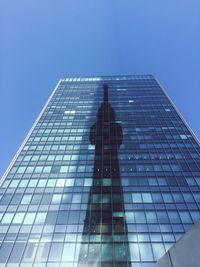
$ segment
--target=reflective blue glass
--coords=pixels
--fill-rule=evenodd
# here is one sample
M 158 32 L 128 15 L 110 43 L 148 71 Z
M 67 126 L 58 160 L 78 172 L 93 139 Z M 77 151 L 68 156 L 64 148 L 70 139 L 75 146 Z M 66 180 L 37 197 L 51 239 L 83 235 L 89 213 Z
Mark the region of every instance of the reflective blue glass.
M 80 77 L 67 77 L 60 80 L 6 173 L 1 180 L 0 199 L 0 266 L 31 267 L 81 266 L 150 267 L 200 218 L 200 152 L 199 143 L 174 106 L 156 79 L 151 74 L 130 76 Z

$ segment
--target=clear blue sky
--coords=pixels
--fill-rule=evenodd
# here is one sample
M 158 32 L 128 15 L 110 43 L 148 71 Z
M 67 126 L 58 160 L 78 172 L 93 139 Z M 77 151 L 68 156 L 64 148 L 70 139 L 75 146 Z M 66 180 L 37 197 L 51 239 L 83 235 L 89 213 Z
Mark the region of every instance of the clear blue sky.
M 40 111 L 59 78 L 66 75 L 100 75 L 123 74 L 155 74 L 198 137 L 200 137 L 200 126 L 199 121 L 200 107 L 199 103 L 200 99 L 200 0 L 194 0 L 89 0 L 13 0 L 0 0 L 0 123 L 1 127 L 0 134 L 0 175 L 4 172 Z

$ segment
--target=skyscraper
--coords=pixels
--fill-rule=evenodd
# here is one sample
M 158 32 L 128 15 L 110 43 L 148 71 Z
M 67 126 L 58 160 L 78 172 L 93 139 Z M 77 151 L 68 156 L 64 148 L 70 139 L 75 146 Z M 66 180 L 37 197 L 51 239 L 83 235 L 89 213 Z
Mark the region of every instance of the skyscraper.
M 0 253 L 0 267 L 76 267 L 104 267 L 117 266 L 151 267 L 191 226 L 195 221 L 200 219 L 200 168 L 199 143 L 153 75 L 138 75 L 136 76 L 74 77 L 67 77 L 60 80 L 2 179 L 1 185 L 0 236 L 1 240 Z

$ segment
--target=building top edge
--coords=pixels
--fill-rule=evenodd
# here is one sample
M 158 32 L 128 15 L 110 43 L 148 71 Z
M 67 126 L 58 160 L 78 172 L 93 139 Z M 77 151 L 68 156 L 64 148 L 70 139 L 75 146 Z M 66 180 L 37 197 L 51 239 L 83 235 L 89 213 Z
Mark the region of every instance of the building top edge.
M 78 81 L 98 81 L 109 80 L 113 81 L 126 80 L 134 80 L 155 79 L 154 75 L 148 74 L 149 75 L 145 74 L 147 75 L 119 75 L 101 76 L 66 76 L 61 79 L 61 81 L 73 82 Z

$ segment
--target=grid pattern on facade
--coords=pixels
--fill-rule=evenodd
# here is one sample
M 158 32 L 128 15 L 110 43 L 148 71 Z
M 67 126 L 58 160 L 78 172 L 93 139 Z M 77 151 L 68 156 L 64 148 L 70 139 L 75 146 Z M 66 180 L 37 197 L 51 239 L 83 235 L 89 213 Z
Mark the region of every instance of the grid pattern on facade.
M 199 189 L 200 183 L 199 144 L 171 103 L 154 77 L 150 75 L 138 76 L 84 77 L 68 77 L 62 80 L 24 146 L 2 183 L 0 191 L 1 196 L 0 203 L 0 267 L 64 267 L 87 266 L 87 259 L 82 266 L 79 259 L 84 244 L 84 255 L 96 258 L 100 256 L 98 266 L 123 266 L 150 267 L 187 231 L 195 221 L 200 219 L 200 196 Z M 122 126 L 123 136 L 123 141 L 118 152 L 120 175 L 120 183 L 109 176 L 94 179 L 95 146 L 90 143 L 89 138 L 91 126 L 95 123 L 97 112 L 102 102 L 102 86 L 106 82 L 109 86 L 109 100 L 116 113 L 116 123 Z M 112 210 L 112 234 L 105 226 L 102 212 L 100 219 L 101 223 L 99 231 L 90 232 L 88 237 L 84 239 L 84 232 L 89 201 L 98 206 L 113 203 L 121 203 L 116 194 L 111 194 L 106 188 L 116 188 L 122 186 L 123 196 L 123 207 L 121 211 Z M 124 234 L 117 233 L 116 226 L 117 221 L 126 225 L 127 231 L 127 240 Z M 98 191 L 94 192 L 90 201 L 91 188 L 104 188 L 100 196 Z M 108 253 L 105 246 L 108 235 L 112 240 Z

